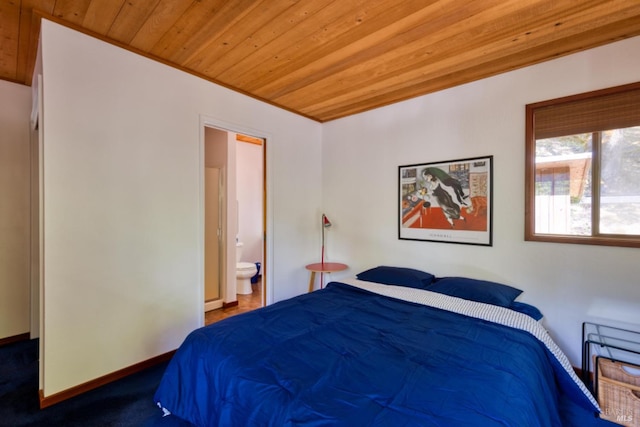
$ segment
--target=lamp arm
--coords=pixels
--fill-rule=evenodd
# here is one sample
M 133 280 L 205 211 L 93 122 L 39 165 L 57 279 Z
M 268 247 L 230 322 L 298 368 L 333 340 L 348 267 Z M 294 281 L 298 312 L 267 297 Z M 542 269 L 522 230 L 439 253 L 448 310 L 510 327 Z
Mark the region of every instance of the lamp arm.
M 321 256 L 321 263 L 324 264 L 324 257 L 325 239 L 325 232 L 324 221 L 323 219 L 322 228 L 322 237 Z

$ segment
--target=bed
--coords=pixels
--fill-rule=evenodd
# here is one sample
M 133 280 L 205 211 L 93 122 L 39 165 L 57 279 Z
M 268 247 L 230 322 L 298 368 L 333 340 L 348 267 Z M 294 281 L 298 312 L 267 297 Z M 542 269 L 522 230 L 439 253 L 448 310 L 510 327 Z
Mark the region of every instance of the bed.
M 521 292 L 510 286 L 464 278 L 435 278 L 428 273 L 412 269 L 380 266 L 359 274 L 356 278 L 330 283 L 323 289 L 296 297 L 195 330 L 184 341 L 169 364 L 153 399 L 166 415 L 197 426 L 328 426 L 597 426 L 614 425 L 598 418 L 598 404 L 573 371 L 570 363 L 540 323 L 541 313 L 535 307 L 515 300 Z

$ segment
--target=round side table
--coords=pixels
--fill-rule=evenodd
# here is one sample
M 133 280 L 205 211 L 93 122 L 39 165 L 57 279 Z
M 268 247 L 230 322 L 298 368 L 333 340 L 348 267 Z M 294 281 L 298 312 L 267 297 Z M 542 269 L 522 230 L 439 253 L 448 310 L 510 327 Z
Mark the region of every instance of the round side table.
M 341 271 L 347 269 L 348 267 L 346 264 L 334 262 L 325 262 L 323 263 L 318 263 L 308 264 L 305 268 L 311 272 L 310 275 L 309 288 L 308 293 L 313 291 L 316 273 L 328 273 Z

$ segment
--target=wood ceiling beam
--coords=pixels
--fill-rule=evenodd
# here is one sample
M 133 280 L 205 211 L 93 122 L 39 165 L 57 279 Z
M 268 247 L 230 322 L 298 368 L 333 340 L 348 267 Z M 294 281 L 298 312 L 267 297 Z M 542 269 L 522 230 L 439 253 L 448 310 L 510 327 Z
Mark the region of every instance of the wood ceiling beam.
M 369 22 L 378 14 L 382 13 L 382 5 L 386 3 L 388 9 L 390 1 L 380 0 L 359 0 L 354 2 L 335 1 L 329 2 L 323 7 L 313 11 L 309 11 L 304 18 L 313 21 L 314 25 L 309 25 L 302 21 L 290 28 L 282 27 L 278 29 L 278 37 L 275 37 L 266 45 L 266 49 L 256 50 L 249 55 L 241 59 L 217 77 L 223 80 L 235 82 L 239 85 L 246 85 L 251 91 L 258 87 L 262 86 L 271 79 L 271 75 L 279 76 L 297 69 L 318 58 L 323 56 L 322 46 L 328 42 L 339 40 L 349 31 L 350 37 L 358 37 L 374 30 Z M 404 11 L 404 6 L 394 10 L 396 14 L 399 9 Z
M 142 51 L 150 51 L 169 31 L 168 29 L 173 28 L 183 17 L 189 8 L 193 6 L 194 0 L 177 0 L 167 1 L 166 0 L 158 3 L 145 22 L 140 26 L 130 42 L 131 46 Z
M 560 41 L 578 34 L 583 34 L 585 30 L 592 27 L 592 18 L 606 6 L 597 1 L 598 6 L 586 10 L 563 21 L 538 20 L 538 27 L 530 27 L 524 31 L 515 21 L 499 32 L 493 31 L 484 35 L 477 34 L 472 42 L 465 37 L 461 40 L 454 34 L 430 46 L 415 44 L 408 45 L 403 49 L 397 49 L 403 56 L 394 60 L 388 58 L 378 63 L 376 59 L 366 62 L 361 62 L 353 67 L 342 72 L 337 72 L 328 77 L 281 97 L 267 96 L 279 103 L 297 109 L 308 111 L 309 106 L 321 107 L 327 103 L 339 103 L 344 95 L 341 88 L 349 88 L 350 99 L 396 90 L 400 86 L 413 87 L 423 81 L 453 73 L 462 66 L 472 66 L 508 56 L 513 52 L 524 50 L 539 44 L 547 46 L 547 58 L 552 57 Z M 607 16 L 608 21 L 615 24 L 628 15 L 625 11 Z M 503 69 L 512 69 L 525 65 L 503 61 Z M 631 1 L 633 7 L 640 11 L 640 3 Z M 626 27 L 620 27 L 615 31 L 626 33 Z M 488 26 L 492 23 L 487 20 L 483 20 Z M 534 58 L 538 63 L 541 58 Z
M 58 1 L 54 2 L 54 8 L 52 14 L 57 18 L 81 27 L 92 0 L 65 0 L 63 1 Z
M 270 104 L 321 122 L 389 104 L 640 34 L 640 2 L 635 0 L 239 0 L 232 2 L 225 0 L 7 0 L 0 3 L 0 78 L 30 85 L 37 51 L 41 17 Z
M 337 82 L 353 91 L 373 82 L 372 91 L 377 91 L 379 86 L 375 86 L 375 82 L 385 82 L 403 80 L 410 84 L 424 79 L 426 75 L 445 68 L 449 63 L 464 62 L 468 56 L 478 57 L 478 61 L 486 60 L 484 56 L 491 54 L 504 55 L 503 48 L 514 48 L 513 39 L 528 32 L 528 37 L 519 39 L 520 45 L 527 42 L 532 43 L 542 35 L 538 29 L 523 30 L 520 23 L 523 12 L 517 1 L 511 3 L 510 12 L 505 12 L 504 5 L 499 5 L 500 13 L 493 9 L 487 9 L 477 15 L 468 15 L 468 19 L 458 20 L 447 20 L 448 25 L 441 28 L 431 37 L 414 34 L 409 38 L 414 42 L 391 41 L 392 45 L 385 51 L 389 53 L 374 56 L 370 59 L 358 58 L 351 67 L 335 71 L 322 80 L 318 79 L 296 92 L 290 92 L 281 96 L 261 93 L 261 95 L 271 97 L 286 105 L 294 98 L 304 99 L 307 105 L 319 103 L 337 94 L 329 89 L 338 87 Z M 539 14 L 541 4 L 531 4 L 531 8 L 524 11 L 528 15 Z M 553 31 L 555 27 L 548 25 L 546 20 L 539 18 L 536 23 Z M 423 40 L 429 40 L 426 44 Z M 454 25 L 449 23 L 458 22 Z
M 268 68 L 268 72 L 261 76 L 251 75 L 246 78 L 247 87 L 264 94 L 283 95 L 282 89 L 290 86 L 294 90 L 348 68 L 359 62 L 374 59 L 379 55 L 399 56 L 394 50 L 406 45 L 409 36 L 418 37 L 422 40 L 428 40 L 436 36 L 437 32 L 455 23 L 454 17 L 460 19 L 478 11 L 469 5 L 463 9 L 450 9 L 450 2 L 441 0 L 437 2 L 405 2 L 389 11 L 383 3 L 379 8 L 367 10 L 367 19 L 355 26 L 351 23 L 352 28 L 348 28 L 332 39 L 321 45 L 316 46 L 277 69 Z M 449 20 L 444 19 L 448 14 Z M 417 27 L 419 34 L 415 33 Z
M 118 15 L 122 9 L 126 0 L 98 1 L 95 0 L 90 3 L 82 23 L 82 27 L 100 34 L 106 35 L 109 31 Z
M 306 19 L 310 19 L 329 4 L 340 0 L 316 0 L 312 2 L 298 2 L 285 8 L 271 6 L 260 9 L 260 14 L 249 21 L 233 27 L 231 31 L 221 33 L 218 39 L 212 40 L 207 46 L 207 54 L 202 57 L 197 67 L 203 72 L 224 82 L 224 75 L 239 75 L 245 72 L 247 67 L 259 66 L 264 72 L 268 72 L 257 56 L 260 51 L 261 55 L 272 56 L 267 51 L 273 51 L 273 41 L 288 34 Z M 251 63 L 247 62 L 248 58 L 254 58 Z M 233 78 L 234 84 L 238 81 Z
M 173 63 L 180 64 L 177 60 L 185 47 L 191 46 L 190 39 L 203 30 L 216 27 L 216 15 L 226 2 L 225 0 L 194 0 L 192 4 L 187 8 L 180 18 L 157 42 L 150 51 L 154 55 L 165 58 Z
M 537 63 L 549 60 L 548 51 L 555 46 L 555 42 L 550 42 L 546 45 L 538 45 L 522 51 L 515 52 L 508 56 L 494 59 L 487 62 L 472 64 L 473 63 L 460 64 L 444 73 L 437 76 L 430 76 L 422 82 L 412 86 L 401 84 L 391 88 L 382 90 L 372 97 L 366 94 L 359 97 L 352 98 L 347 102 L 340 100 L 335 103 L 317 104 L 304 112 L 314 117 L 323 117 L 324 121 L 328 121 L 398 102 L 485 78 L 527 66 L 537 59 Z M 602 45 L 624 39 L 633 36 L 640 35 L 640 17 L 634 17 L 591 31 L 575 35 L 562 41 L 566 49 L 554 57 L 559 57 L 582 51 L 585 44 L 592 46 Z M 505 63 L 518 64 L 507 70 L 503 67 Z M 633 32 L 625 31 L 621 26 L 627 29 L 633 28 Z M 603 41 L 603 35 L 608 38 Z

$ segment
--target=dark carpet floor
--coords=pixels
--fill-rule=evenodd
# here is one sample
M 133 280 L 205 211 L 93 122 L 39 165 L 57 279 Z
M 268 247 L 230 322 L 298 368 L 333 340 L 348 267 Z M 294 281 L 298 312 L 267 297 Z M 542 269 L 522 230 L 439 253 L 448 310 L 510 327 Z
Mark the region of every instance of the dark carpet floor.
M 161 411 L 153 401 L 153 396 L 166 366 L 166 362 L 145 370 L 44 409 L 39 409 L 38 386 L 38 340 L 31 340 L 0 346 L 0 427 L 54 426 L 75 427 L 160 427 L 176 421 L 161 417 Z

